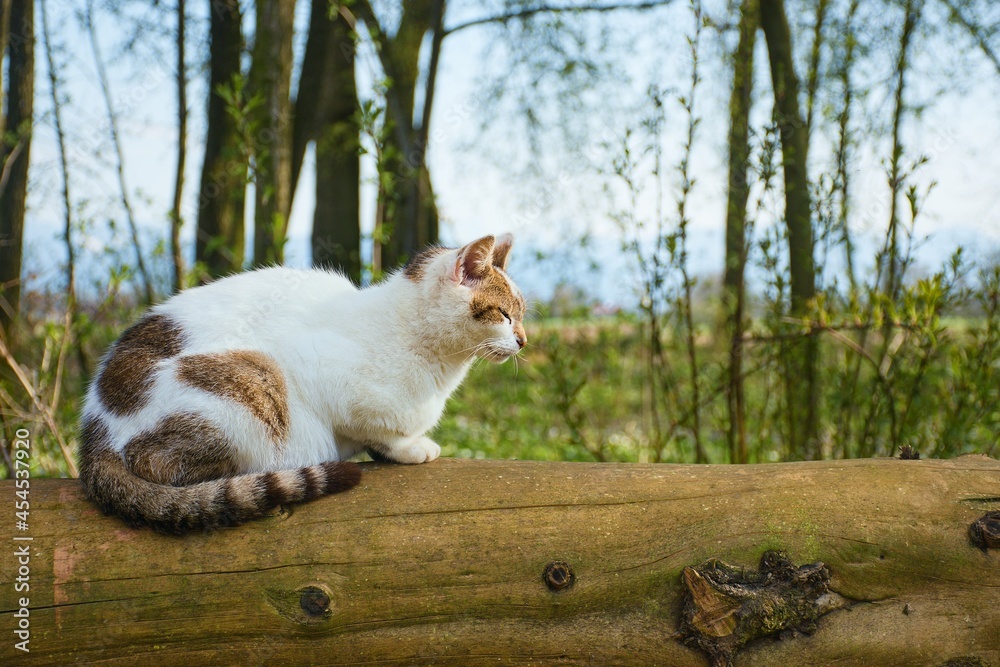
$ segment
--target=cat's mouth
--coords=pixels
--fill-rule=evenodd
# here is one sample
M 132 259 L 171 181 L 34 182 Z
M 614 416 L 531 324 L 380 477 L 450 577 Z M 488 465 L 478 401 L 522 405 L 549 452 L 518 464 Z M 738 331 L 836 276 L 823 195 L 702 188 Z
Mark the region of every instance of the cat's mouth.
M 481 357 L 497 364 L 503 363 L 512 357 L 516 355 L 518 351 L 510 350 L 504 347 L 499 347 L 489 346 L 484 348 L 481 354 Z

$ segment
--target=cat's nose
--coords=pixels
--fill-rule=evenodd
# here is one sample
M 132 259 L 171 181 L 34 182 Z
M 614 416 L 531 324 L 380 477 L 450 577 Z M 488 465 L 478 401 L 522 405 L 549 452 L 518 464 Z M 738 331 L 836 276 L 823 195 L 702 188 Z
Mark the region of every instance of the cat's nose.
M 526 333 L 522 324 L 519 322 L 513 326 L 513 332 L 517 343 L 520 349 L 522 349 L 526 346 L 527 338 Z

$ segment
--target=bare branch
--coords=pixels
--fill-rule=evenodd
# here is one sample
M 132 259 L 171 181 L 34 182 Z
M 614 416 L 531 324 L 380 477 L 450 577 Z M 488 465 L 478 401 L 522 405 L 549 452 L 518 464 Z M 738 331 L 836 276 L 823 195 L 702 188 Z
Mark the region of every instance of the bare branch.
M 18 157 L 25 148 L 26 144 L 26 139 L 22 137 L 18 141 L 5 160 L 3 165 L 2 174 L 0 174 L 0 195 L 2 195 L 7 185 L 11 171 Z
M 443 37 L 471 27 L 494 23 L 506 23 L 513 20 L 528 18 L 535 15 L 545 13 L 573 13 L 608 12 L 621 10 L 642 11 L 669 5 L 674 0 L 650 0 L 645 2 L 631 3 L 627 2 L 593 6 L 563 5 L 542 5 L 482 18 L 475 19 L 447 28 L 443 31 Z
M 67 301 L 67 312 L 73 316 L 76 310 L 75 269 L 76 259 L 72 236 L 72 202 L 70 194 L 70 176 L 66 145 L 66 138 L 62 121 L 62 104 L 59 93 L 59 75 L 49 26 L 46 2 L 42 0 L 39 4 L 43 43 L 47 61 L 51 96 L 53 107 L 53 119 L 59 154 L 59 161 L 63 188 L 62 189 L 64 212 L 64 239 L 67 251 L 66 279 Z
M 979 26 L 975 25 L 963 15 L 951 0 L 941 0 L 944 5 L 948 8 L 951 19 L 966 29 L 977 43 L 980 48 L 986 56 L 994 65 L 1000 74 L 1000 57 L 993 51 L 983 35 Z
M 146 303 L 151 304 L 154 300 L 152 281 L 143 258 L 138 232 L 138 226 L 128 193 L 125 178 L 124 153 L 120 138 L 117 112 L 114 107 L 106 66 L 99 47 L 93 15 L 93 0 L 89 0 L 85 8 L 84 20 L 104 99 L 109 125 L 109 130 L 116 155 L 117 174 L 120 191 L 121 204 L 125 211 L 130 231 L 140 277 L 142 281 Z

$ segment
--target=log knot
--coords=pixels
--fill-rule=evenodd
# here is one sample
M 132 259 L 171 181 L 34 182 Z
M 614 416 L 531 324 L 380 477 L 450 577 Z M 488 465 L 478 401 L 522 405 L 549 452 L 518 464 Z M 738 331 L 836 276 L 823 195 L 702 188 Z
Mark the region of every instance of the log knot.
M 272 608 L 282 617 L 302 628 L 313 628 L 318 629 L 327 627 L 334 615 L 334 594 L 326 584 L 319 582 L 314 582 L 295 588 L 265 588 L 265 598 Z
M 744 644 L 757 638 L 778 633 L 796 631 L 809 634 L 815 631 L 817 618 L 822 614 L 845 605 L 845 599 L 829 591 L 830 572 L 821 562 L 796 567 L 783 552 L 765 551 L 757 570 L 735 567 L 714 558 L 694 567 L 685 567 L 683 571 L 684 597 L 680 626 L 680 637 L 686 644 L 694 646 L 707 653 L 714 667 L 731 666 L 733 657 Z
M 989 511 L 970 525 L 968 532 L 971 543 L 985 552 L 989 549 L 994 548 L 1000 548 L 1000 511 Z
M 568 563 L 560 561 L 549 562 L 543 572 L 543 579 L 550 590 L 557 592 L 565 590 L 571 587 L 575 581 L 575 575 L 571 567 Z
M 329 611 L 331 600 L 325 591 L 315 586 L 308 586 L 301 591 L 300 598 L 300 606 L 304 612 L 313 617 L 322 617 Z

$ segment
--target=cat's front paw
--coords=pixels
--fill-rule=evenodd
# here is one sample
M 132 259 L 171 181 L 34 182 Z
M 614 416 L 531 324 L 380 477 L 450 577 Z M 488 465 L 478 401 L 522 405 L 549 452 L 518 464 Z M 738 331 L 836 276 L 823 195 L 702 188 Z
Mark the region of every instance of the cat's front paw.
M 440 456 L 441 450 L 440 446 L 432 440 L 422 436 L 400 447 L 395 447 L 387 453 L 388 457 L 397 462 L 407 464 L 417 464 L 429 462 L 436 459 Z

